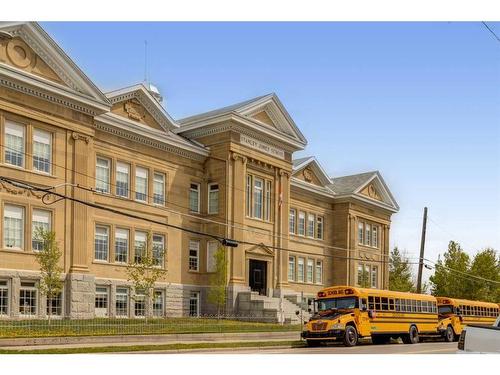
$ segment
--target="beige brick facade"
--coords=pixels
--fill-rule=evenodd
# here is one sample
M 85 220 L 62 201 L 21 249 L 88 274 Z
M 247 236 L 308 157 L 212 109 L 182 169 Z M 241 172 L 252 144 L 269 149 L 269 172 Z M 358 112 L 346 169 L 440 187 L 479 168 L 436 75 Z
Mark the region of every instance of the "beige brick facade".
M 368 267 L 373 287 L 387 287 L 389 232 L 391 215 L 399 209 L 378 171 L 337 178 L 329 178 L 315 158 L 294 159 L 293 154 L 306 146 L 306 140 L 275 95 L 268 95 L 215 111 L 176 121 L 167 114 L 148 87 L 141 84 L 104 94 L 66 57 L 36 23 L 3 23 L 0 28 L 12 36 L 0 38 L 0 176 L 47 188 L 76 199 L 146 218 L 141 220 L 63 199 L 55 202 L 39 193 L 20 189 L 0 180 L 0 207 L 2 219 L 0 229 L 0 317 L 46 316 L 46 303 L 40 293 L 29 294 L 30 287 L 39 277 L 33 249 L 33 223 L 42 213 L 48 217 L 63 252 L 62 263 L 65 285 L 60 304 L 60 316 L 87 318 L 97 316 L 134 316 L 133 291 L 126 275 L 126 263 L 134 259 L 134 242 L 148 232 L 164 244 L 166 274 L 156 288 L 161 294 L 161 310 L 156 306 L 155 314 L 173 316 L 214 311 L 205 298 L 210 278 L 209 248 L 214 249 L 213 238 L 181 231 L 163 223 L 241 242 L 237 248 L 228 248 L 228 312 L 238 312 L 238 295 L 251 289 L 271 298 L 301 293 L 309 297 L 325 286 L 357 283 L 359 265 Z M 40 170 L 41 145 L 34 134 L 46 134 L 49 138 L 46 170 Z M 98 306 L 96 295 L 106 295 L 106 307 Z M 35 306 L 31 307 L 26 295 L 36 298 Z M 147 314 L 153 314 L 153 306 L 147 305 Z

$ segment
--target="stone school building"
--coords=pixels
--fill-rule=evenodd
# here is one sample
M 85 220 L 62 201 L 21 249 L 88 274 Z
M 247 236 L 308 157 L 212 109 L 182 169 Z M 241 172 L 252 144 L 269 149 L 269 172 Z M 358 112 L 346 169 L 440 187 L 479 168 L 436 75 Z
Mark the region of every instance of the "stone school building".
M 170 316 L 196 316 L 213 313 L 214 307 L 208 302 L 207 293 L 215 266 L 214 255 L 221 243 L 203 233 L 244 242 L 233 248 L 226 248 L 228 293 L 226 312 L 230 314 L 275 314 L 278 308 L 293 315 L 302 301 L 298 296 L 312 297 L 323 287 L 334 285 L 359 285 L 362 275 L 368 275 L 371 288 L 386 288 L 388 284 L 388 259 L 391 215 L 398 211 L 398 205 L 379 172 L 373 171 L 347 176 L 329 176 L 315 157 L 294 158 L 294 153 L 305 148 L 307 140 L 276 95 L 270 94 L 183 119 L 173 119 L 165 110 L 160 92 L 150 84 L 139 84 L 103 93 L 37 23 L 1 22 L 0 30 L 0 176 L 55 191 L 75 199 L 146 218 L 141 220 L 64 199 L 47 202 L 41 193 L 20 188 L 0 180 L 0 319 L 44 318 L 49 314 L 68 318 Z M 59 264 L 63 269 L 64 289 L 49 305 L 37 287 L 41 275 L 34 255 L 43 245 L 34 234 L 38 226 L 54 231 L 63 254 Z M 149 304 L 127 279 L 127 265 L 135 260 L 147 241 L 159 253 L 157 263 L 167 270 L 155 287 L 153 302 Z M 167 226 L 162 223 L 189 229 L 200 234 L 195 234 Z

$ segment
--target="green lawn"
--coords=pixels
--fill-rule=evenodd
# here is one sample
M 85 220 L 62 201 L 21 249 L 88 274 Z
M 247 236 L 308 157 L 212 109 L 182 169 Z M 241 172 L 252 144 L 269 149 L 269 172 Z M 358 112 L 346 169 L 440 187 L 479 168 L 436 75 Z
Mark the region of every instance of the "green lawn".
M 25 337 L 85 336 L 120 335 L 128 335 L 190 333 L 257 332 L 288 331 L 300 331 L 300 325 L 251 322 L 224 319 L 200 318 L 167 318 L 165 319 L 150 319 L 146 321 L 139 319 L 103 319 L 81 320 L 52 320 L 50 326 L 46 320 L 20 320 L 16 321 L 8 320 L 0 321 L 0 338 Z
M 41 349 L 19 350 L 10 350 L 0 349 L 0 354 L 73 354 L 96 353 L 103 353 L 138 352 L 168 350 L 173 351 L 199 349 L 226 348 L 254 348 L 283 346 L 286 347 L 304 347 L 303 343 L 299 341 L 267 341 L 265 342 L 231 342 L 209 343 L 175 344 L 153 345 L 118 346 L 96 347 L 68 348 Z

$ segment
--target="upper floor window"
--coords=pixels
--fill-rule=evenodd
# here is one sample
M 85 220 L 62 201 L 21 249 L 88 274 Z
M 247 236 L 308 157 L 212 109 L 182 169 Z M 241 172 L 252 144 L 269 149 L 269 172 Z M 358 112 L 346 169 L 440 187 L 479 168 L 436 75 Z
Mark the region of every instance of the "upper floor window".
M 24 160 L 25 138 L 25 126 L 21 124 L 13 123 L 15 122 L 6 121 L 5 126 L 5 163 L 20 167 L 24 167 Z
M 191 240 L 190 242 L 189 240 L 189 270 L 196 271 L 200 270 L 199 269 L 199 250 L 200 242 L 195 240 Z
M 304 282 L 304 261 L 305 261 L 304 258 L 299 257 L 298 260 L 298 276 L 297 280 L 300 282 Z
M 128 263 L 129 239 L 129 230 L 125 229 L 117 228 L 115 231 L 115 261 L 121 263 Z
M 296 218 L 296 210 L 294 209 L 290 209 L 289 216 L 289 233 L 294 234 L 295 234 Z
M 142 258 L 146 251 L 147 245 L 147 233 L 142 231 L 135 231 L 134 246 L 135 251 L 134 258 L 134 262 L 136 263 L 140 263 L 142 262 Z
M 34 209 L 32 215 L 32 251 L 39 251 L 43 250 L 44 242 L 43 244 L 43 239 L 39 237 L 39 230 L 49 231 L 51 226 L 51 212 L 49 211 L 38 209 Z
M 105 158 L 97 157 L 96 162 L 96 190 L 100 192 L 106 193 L 110 193 L 110 164 L 111 164 L 110 160 Z
M 154 204 L 163 205 L 165 204 L 165 175 L 161 173 L 154 173 L 153 195 L 153 202 Z
M 295 261 L 295 257 L 293 256 L 289 256 L 288 265 L 288 280 L 291 281 L 295 281 L 296 276 Z
M 316 283 L 318 284 L 322 284 L 323 282 L 323 265 L 322 261 L 318 260 L 316 262 Z
M 372 246 L 374 247 L 378 247 L 378 226 L 374 225 L 372 225 Z
M 378 282 L 378 267 L 376 266 L 372 266 L 371 273 L 371 287 L 373 288 L 377 288 Z
M 323 235 L 324 227 L 323 229 L 324 224 L 324 220 L 322 216 L 318 216 L 316 220 L 317 220 L 316 225 L 316 237 L 319 239 L 323 239 Z
M 212 183 L 208 185 L 208 213 L 211 214 L 216 214 L 218 213 L 219 203 L 219 185 L 216 183 Z
M 313 237 L 314 239 L 315 233 L 315 215 L 310 213 L 308 215 L 307 235 L 309 237 Z
M 363 244 L 364 242 L 364 224 L 363 222 L 359 222 L 358 225 L 358 242 L 359 244 Z
M 4 246 L 7 248 L 20 249 L 24 249 L 24 215 L 25 211 L 24 207 L 15 205 L 5 204 L 4 207 L 4 221 L 3 234 Z
M 109 245 L 109 229 L 107 226 L 103 226 L 97 225 L 95 228 L 95 259 L 97 260 L 108 261 Z
M 122 162 L 117 162 L 116 167 L 116 195 L 122 197 L 129 198 L 130 174 L 130 165 Z
M 52 133 L 38 129 L 33 129 L 33 169 L 40 172 L 47 173 L 51 173 L 51 157 Z
M 266 180 L 262 178 L 251 175 L 247 175 L 246 196 L 246 216 L 270 221 L 272 216 L 272 183 L 270 180 Z
M 366 224 L 365 227 L 365 245 L 371 246 L 371 226 L 370 224 Z
M 313 283 L 314 273 L 314 260 L 312 259 L 308 259 L 307 262 L 307 275 L 306 273 L 307 279 L 307 283 Z
M 163 267 L 164 263 L 165 245 L 165 238 L 163 235 L 157 234 L 153 234 L 153 256 L 154 264 Z
M 136 167 L 135 174 L 135 198 L 137 201 L 146 202 L 148 193 L 148 170 L 144 168 L 140 167 Z
M 299 211 L 298 218 L 298 231 L 297 229 L 298 235 L 304 236 L 305 234 L 305 221 L 306 213 L 303 211 Z
M 196 183 L 191 183 L 190 185 L 189 198 L 189 207 L 191 212 L 194 212 L 199 213 L 200 211 L 200 185 Z
M 374 247 L 379 248 L 379 225 L 367 223 L 362 221 L 358 222 L 358 244 L 366 246 Z

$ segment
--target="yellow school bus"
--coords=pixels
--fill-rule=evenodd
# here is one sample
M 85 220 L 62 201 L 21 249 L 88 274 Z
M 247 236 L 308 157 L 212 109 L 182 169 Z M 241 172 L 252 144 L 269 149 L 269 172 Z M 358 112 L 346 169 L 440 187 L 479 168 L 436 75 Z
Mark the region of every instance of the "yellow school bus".
M 344 286 L 334 286 L 319 291 L 315 303 L 316 307 L 312 319 L 305 325 L 302 335 L 309 346 L 316 346 L 325 341 L 338 340 L 343 342 L 345 346 L 353 346 L 357 344 L 359 338 L 370 337 L 375 344 L 386 343 L 392 338 L 401 337 L 404 342 L 410 344 L 417 343 L 420 335 L 439 335 L 438 326 L 437 301 L 435 297 L 428 295 Z
M 495 321 L 499 314 L 499 305 L 495 303 L 476 301 L 444 297 L 436 297 L 438 303 L 439 323 L 439 329 L 446 332 L 444 336 L 446 341 L 454 341 L 458 340 L 464 326 L 469 324 L 484 325 L 492 325 Z

